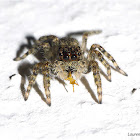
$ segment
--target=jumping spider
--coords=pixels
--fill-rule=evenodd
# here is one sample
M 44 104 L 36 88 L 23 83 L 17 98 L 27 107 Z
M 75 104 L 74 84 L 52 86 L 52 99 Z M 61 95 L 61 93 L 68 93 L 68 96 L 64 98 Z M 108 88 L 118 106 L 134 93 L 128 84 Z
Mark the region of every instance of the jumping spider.
M 86 51 L 87 40 L 88 36 L 94 34 L 98 34 L 102 31 L 99 30 L 95 30 L 97 31 L 88 31 L 83 33 L 82 42 L 81 46 L 80 46 L 78 41 L 74 38 L 69 37 L 59 38 L 53 35 L 45 36 L 40 37 L 39 40 L 35 41 L 35 42 L 32 48 L 26 53 L 22 56 L 14 59 L 16 61 L 18 61 L 25 58 L 26 57 L 30 54 L 34 54 L 41 50 L 43 50 L 44 61 L 41 62 L 34 65 L 33 69 L 33 73 L 30 77 L 29 84 L 27 88 L 27 90 L 24 96 L 25 100 L 27 100 L 31 89 L 33 85 L 38 74 L 39 73 L 43 74 L 43 80 L 45 91 L 46 97 L 46 101 L 48 105 L 51 105 L 50 84 L 50 79 L 54 76 L 58 77 L 63 80 L 68 80 L 73 86 L 73 91 L 74 89 L 74 84 L 78 85 L 75 79 L 79 79 L 81 79 L 80 78 L 82 74 L 86 74 L 92 71 L 97 89 L 98 97 L 98 101 L 101 105 L 102 101 L 102 90 L 100 74 L 100 69 L 98 64 L 96 60 L 97 59 L 104 65 L 107 70 L 107 78 L 110 82 L 111 80 L 111 67 L 108 62 L 104 59 L 103 55 L 104 55 L 112 62 L 115 67 L 116 70 L 122 74 L 126 76 L 128 75 L 122 70 L 120 68 L 114 59 L 104 48 L 97 44 L 93 44 L 87 54 L 87 56 L 84 55 Z M 73 75 L 75 78 L 74 80 Z

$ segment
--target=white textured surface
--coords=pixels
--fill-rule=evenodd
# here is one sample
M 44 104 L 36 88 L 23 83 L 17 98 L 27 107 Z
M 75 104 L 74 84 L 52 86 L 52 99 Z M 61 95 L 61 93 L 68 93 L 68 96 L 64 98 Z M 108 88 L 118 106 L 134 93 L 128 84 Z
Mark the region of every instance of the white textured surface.
M 127 133 L 140 133 L 140 36 L 140 0 L 87 0 L 66 0 L 39 0 L 8 0 L 4 1 L 0 0 L 0 140 L 18 139 L 22 140 L 43 139 L 80 139 L 113 139 L 139 139 L 140 136 L 129 137 Z M 44 35 L 53 34 L 61 37 L 71 32 L 86 30 L 92 30 L 94 29 L 100 29 L 104 32 L 99 35 L 90 37 L 88 41 L 88 49 L 94 43 L 99 43 L 110 53 L 111 53 L 122 69 L 128 73 L 128 78 L 112 70 L 112 83 L 108 82 L 102 75 L 103 95 L 103 104 L 101 105 L 97 104 L 91 97 L 84 85 L 78 80 L 79 86 L 75 86 L 75 93 L 72 92 L 72 85 L 67 84 L 68 93 L 65 89 L 62 84 L 55 80 L 51 81 L 52 106 L 48 107 L 33 88 L 27 102 L 24 101 L 20 88 L 21 76 L 18 72 L 18 66 L 25 62 L 30 63 L 37 62 L 37 59 L 32 55 L 20 62 L 14 62 L 13 59 L 20 48 L 21 44 L 27 44 L 26 36 L 30 35 L 38 38 Z M 86 77 L 93 91 L 96 95 L 96 87 L 91 73 L 86 76 Z M 40 74 L 37 79 L 38 85 L 44 94 L 42 77 Z M 9 78 L 12 74 L 17 74 L 10 80 Z M 132 95 L 131 92 L 133 88 L 137 89 Z M 76 38 L 81 42 L 81 37 Z M 25 86 L 28 84 L 28 80 L 27 79 Z M 23 49 L 25 53 L 28 49 Z

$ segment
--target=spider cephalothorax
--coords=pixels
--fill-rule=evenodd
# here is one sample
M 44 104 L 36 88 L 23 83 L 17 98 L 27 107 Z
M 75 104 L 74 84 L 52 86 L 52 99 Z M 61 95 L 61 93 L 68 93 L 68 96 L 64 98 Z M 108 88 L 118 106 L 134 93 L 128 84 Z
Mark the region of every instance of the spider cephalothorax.
M 59 60 L 66 61 L 79 61 L 81 57 L 81 49 L 77 40 L 73 38 L 64 38 L 60 39 L 59 56 Z
M 29 81 L 29 86 L 28 84 L 27 90 L 24 96 L 25 100 L 27 100 L 31 89 L 33 85 L 35 82 L 36 77 L 38 73 L 42 73 L 43 75 L 43 79 L 46 97 L 46 101 L 48 105 L 51 105 L 50 86 L 50 80 L 52 76 L 54 76 L 58 77 L 63 80 L 68 80 L 73 86 L 73 92 L 74 90 L 74 85 L 78 85 L 77 81 L 76 80 L 80 79 L 82 74 L 86 74 L 92 71 L 97 88 L 98 98 L 99 103 L 102 103 L 102 88 L 100 74 L 100 69 L 98 64 L 96 60 L 97 59 L 104 65 L 107 70 L 107 78 L 110 82 L 111 80 L 111 67 L 108 62 L 104 59 L 103 55 L 107 57 L 112 62 L 115 67 L 117 71 L 126 76 L 128 75 L 122 70 L 120 68 L 114 59 L 104 48 L 97 44 L 93 44 L 88 52 L 87 58 L 84 54 L 86 52 L 86 48 L 87 40 L 88 35 L 97 34 L 101 32 L 102 31 L 98 30 L 96 31 L 89 31 L 84 33 L 83 36 L 82 44 L 80 45 L 78 41 L 74 38 L 67 37 L 61 38 L 60 39 L 54 35 L 44 36 L 40 38 L 35 43 L 31 49 L 21 57 L 18 57 L 13 60 L 17 60 L 16 61 L 23 59 L 30 54 L 34 54 L 38 52 L 39 50 L 43 50 L 43 54 L 44 60 L 41 62 L 34 65 L 33 72 Z

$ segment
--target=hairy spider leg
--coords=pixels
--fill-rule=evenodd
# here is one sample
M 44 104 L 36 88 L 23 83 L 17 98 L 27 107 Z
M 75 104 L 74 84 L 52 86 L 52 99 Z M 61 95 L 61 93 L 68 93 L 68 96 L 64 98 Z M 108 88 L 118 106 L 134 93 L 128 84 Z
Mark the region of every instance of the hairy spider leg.
M 90 52 L 91 55 L 96 55 L 96 56 L 101 63 L 106 67 L 107 71 L 107 75 L 106 75 L 108 80 L 111 82 L 111 68 L 107 61 L 105 60 L 103 56 L 99 51 L 95 50 L 91 51 Z
M 48 52 L 50 48 L 50 45 L 49 43 L 52 42 L 54 43 L 52 44 L 51 45 L 58 45 L 59 40 L 56 36 L 50 35 L 48 36 L 43 36 L 38 39 L 40 40 L 36 40 L 34 45 L 33 45 L 31 49 L 28 50 L 23 56 L 15 58 L 14 61 L 18 61 L 23 59 L 27 57 L 28 55 L 32 54 L 36 54 L 39 50 L 43 50 L 43 52 L 45 55 L 47 51 Z
M 43 76 L 43 80 L 44 86 L 46 97 L 46 102 L 50 107 L 51 105 L 51 100 L 50 87 L 50 78 L 49 74 L 47 74 Z
M 86 50 L 87 40 L 88 36 L 101 33 L 103 31 L 99 30 L 91 30 L 93 31 L 88 31 L 83 33 L 82 39 L 82 43 L 81 47 L 84 53 Z
M 98 99 L 99 104 L 103 103 L 102 102 L 102 89 L 101 80 L 99 67 L 97 62 L 95 61 L 91 61 L 91 64 L 94 78 L 95 83 L 97 87 Z
M 50 107 L 51 105 L 51 101 L 50 86 L 50 66 L 48 61 L 44 61 L 46 62 L 43 62 L 39 64 L 40 66 L 40 71 L 43 75 L 43 82 L 46 96 L 46 102 Z
M 97 44 L 93 44 L 91 47 L 91 51 L 96 49 L 97 48 L 111 61 L 112 61 L 113 64 L 118 72 L 126 76 L 128 76 L 118 65 L 113 57 L 101 46 Z
M 39 72 L 39 64 L 36 64 L 33 69 L 33 73 L 30 77 L 29 84 L 27 88 L 27 90 L 24 96 L 25 102 L 27 100 L 31 89 L 35 82 L 37 76 Z

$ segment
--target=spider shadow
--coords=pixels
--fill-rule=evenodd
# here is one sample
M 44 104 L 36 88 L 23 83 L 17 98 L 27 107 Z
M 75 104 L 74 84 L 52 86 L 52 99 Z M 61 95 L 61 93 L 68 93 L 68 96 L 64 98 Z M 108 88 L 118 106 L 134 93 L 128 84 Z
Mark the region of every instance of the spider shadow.
M 30 78 L 31 73 L 32 75 L 31 71 L 33 67 L 35 64 L 36 63 L 32 64 L 27 61 L 25 62 L 21 62 L 23 63 L 19 64 L 18 68 L 18 72 L 21 76 L 21 78 L 20 89 L 23 97 L 24 99 L 25 91 L 26 91 L 25 88 L 26 79 L 28 79 L 29 82 Z M 32 48 L 32 44 L 36 41 L 36 38 L 34 36 L 30 35 L 28 35 L 27 37 L 26 35 L 27 43 L 26 45 L 25 43 L 20 45 L 19 50 L 17 50 L 16 57 L 18 57 L 23 53 L 24 49 L 28 49 L 28 50 Z M 45 103 L 46 103 L 46 99 L 45 99 L 44 95 L 41 90 L 40 90 L 38 85 L 36 81 L 34 85 L 33 86 L 33 87 L 38 94 Z M 42 55 L 40 51 L 35 54 L 34 55 L 39 61 L 43 61 L 44 60 Z M 67 91 L 66 86 L 65 88 L 66 83 L 62 80 L 60 78 L 56 77 L 55 79 L 61 84 L 63 85 L 66 91 Z
M 90 94 L 93 100 L 97 103 L 99 103 L 96 97 L 94 92 L 91 88 L 89 84 L 89 83 L 85 77 L 86 76 L 82 76 L 80 80 L 81 80 L 82 84 L 83 84 Z

